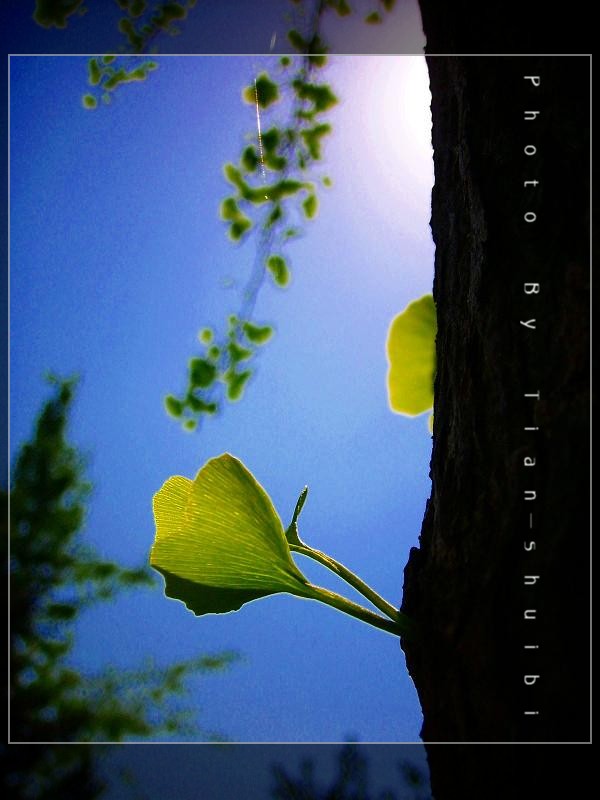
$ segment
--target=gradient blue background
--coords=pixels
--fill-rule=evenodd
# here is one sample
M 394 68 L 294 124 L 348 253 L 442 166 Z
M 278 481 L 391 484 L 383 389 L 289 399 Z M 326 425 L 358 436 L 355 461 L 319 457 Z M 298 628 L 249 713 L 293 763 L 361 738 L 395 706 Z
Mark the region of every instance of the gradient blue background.
M 409 548 L 416 543 L 429 490 L 428 467 L 431 444 L 424 416 L 412 421 L 390 413 L 385 392 L 385 338 L 390 319 L 411 300 L 432 289 L 433 249 L 428 226 L 432 177 L 426 69 L 422 58 L 334 57 L 326 74 L 343 102 L 330 114 L 334 127 L 321 173 L 332 176 L 334 188 L 321 194 L 321 213 L 289 251 L 294 280 L 288 291 L 264 288 L 255 317 L 275 324 L 278 334 L 266 348 L 245 397 L 194 435 L 185 434 L 163 411 L 163 394 L 182 389 L 197 330 L 205 324 L 218 325 L 238 304 L 238 290 L 222 288 L 227 277 L 241 286 L 253 260 L 252 242 L 239 249 L 229 244 L 216 211 L 227 190 L 220 166 L 240 154 L 245 132 L 254 130 L 254 108 L 241 104 L 239 91 L 268 60 L 260 57 L 163 58 L 147 83 L 123 88 L 112 106 L 88 113 L 79 105 L 86 78 L 86 58 L 11 58 L 11 452 L 30 435 L 32 420 L 48 391 L 40 377 L 48 369 L 83 377 L 72 419 L 72 438 L 91 458 L 89 474 L 95 486 L 85 536 L 106 557 L 134 565 L 147 558 L 154 531 L 150 498 L 170 474 L 194 475 L 207 458 L 228 450 L 243 460 L 270 494 L 285 523 L 289 520 L 300 488 L 307 482 L 311 490 L 302 518 L 301 533 L 308 542 L 341 560 L 392 602 L 399 603 Z M 136 592 L 85 614 L 79 626 L 73 663 L 89 671 L 105 665 L 134 666 L 148 654 L 164 663 L 222 649 L 238 649 L 245 659 L 225 674 L 195 680 L 190 701 L 203 728 L 220 730 L 238 742 L 339 741 L 349 734 L 373 742 L 417 741 L 422 717 L 397 639 L 317 604 L 281 595 L 251 604 L 235 614 L 198 618 L 157 590 Z M 314 582 L 347 592 L 318 566 L 302 560 L 301 567 Z M 415 124 L 417 104 L 424 118 Z

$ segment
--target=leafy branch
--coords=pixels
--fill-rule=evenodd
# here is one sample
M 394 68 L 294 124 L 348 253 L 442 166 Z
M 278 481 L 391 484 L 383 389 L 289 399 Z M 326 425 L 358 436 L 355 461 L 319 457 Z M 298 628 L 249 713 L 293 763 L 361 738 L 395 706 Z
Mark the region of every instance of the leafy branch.
M 39 416 L 33 438 L 21 448 L 11 473 L 10 517 L 11 657 L 11 740 L 27 742 L 122 740 L 132 736 L 138 737 L 191 731 L 185 710 L 174 705 L 171 698 L 184 692 L 188 678 L 226 668 L 238 657 L 230 652 L 201 656 L 162 667 L 150 661 L 135 670 L 106 669 L 94 674 L 81 674 L 68 663 L 74 640 L 74 626 L 82 609 L 113 597 L 119 591 L 156 584 L 149 567 L 127 568 L 103 559 L 80 539 L 90 487 L 83 474 L 84 460 L 66 440 L 65 431 L 76 382 L 53 379 L 54 393 Z M 202 732 L 209 739 L 217 734 Z
M 182 395 L 169 394 L 165 399 L 166 411 L 181 422 L 185 430 L 194 431 L 204 415 L 214 415 L 221 407 L 223 400 L 238 401 L 253 373 L 254 360 L 260 349 L 273 336 L 273 326 L 254 320 L 254 311 L 259 293 L 268 275 L 275 287 L 286 288 L 292 279 L 286 245 L 300 234 L 302 224 L 315 218 L 318 211 L 318 187 L 311 172 L 322 158 L 323 141 L 333 129 L 324 115 L 339 102 L 331 86 L 316 77 L 327 62 L 327 46 L 319 33 L 324 12 L 332 10 L 342 17 L 352 12 L 346 0 L 318 0 L 308 13 L 302 8 L 304 24 L 293 27 L 287 35 L 290 46 L 300 55 L 279 58 L 278 74 L 273 77 L 265 69 L 242 92 L 243 101 L 256 107 L 256 131 L 250 134 L 237 163 L 226 163 L 223 174 L 235 192 L 220 203 L 220 214 L 232 243 L 244 243 L 255 231 L 257 235 L 256 251 L 250 276 L 243 289 L 241 304 L 236 313 L 228 315 L 225 332 L 217 333 L 211 328 L 203 328 L 198 336 L 202 351 L 188 360 L 187 387 Z M 287 98 L 289 109 L 286 120 L 262 130 L 261 114 L 267 115 L 283 98 Z M 331 186 L 331 179 L 325 175 L 319 182 L 326 187 Z M 394 0 L 382 4 L 382 10 L 392 10 Z
M 149 2 L 145 0 L 114 0 L 123 15 L 118 21 L 117 28 L 125 41 L 117 48 L 118 52 L 140 54 L 148 51 L 151 45 L 155 48 L 155 39 L 162 34 L 176 37 L 180 32 L 177 24 L 186 20 L 190 11 L 196 6 L 198 0 L 187 0 L 183 2 Z M 89 10 L 84 4 L 84 0 L 36 0 L 33 16 L 33 21 L 41 27 L 62 29 L 66 28 L 70 17 L 85 15 Z
M 169 395 L 164 402 L 170 414 L 182 420 L 185 429 L 194 430 L 202 414 L 214 414 L 225 395 L 229 401 L 239 400 L 252 373 L 252 361 L 258 349 L 272 337 L 273 327 L 254 321 L 253 314 L 258 295 L 268 276 L 275 287 L 284 288 L 290 284 L 291 272 L 286 251 L 287 243 L 299 235 L 298 219 L 311 220 L 316 216 L 318 208 L 317 186 L 308 173 L 322 157 L 322 139 L 331 132 L 331 126 L 322 116 L 338 102 L 329 85 L 314 81 L 313 72 L 325 65 L 325 57 L 316 55 L 299 58 L 282 57 L 279 66 L 281 77 L 278 81 L 264 71 L 241 93 L 245 102 L 256 106 L 257 130 L 249 136 L 250 143 L 245 146 L 237 164 L 226 163 L 223 174 L 234 192 L 221 202 L 220 214 L 232 242 L 244 242 L 254 230 L 258 236 L 252 270 L 243 290 L 241 304 L 236 313 L 228 316 L 226 333 L 216 337 L 214 329 L 206 328 L 198 334 L 204 352 L 189 360 L 187 388 L 183 396 Z M 287 121 L 282 124 L 270 124 L 263 133 L 261 126 L 261 114 L 280 101 L 282 93 L 292 94 L 293 99 Z
M 99 96 L 103 104 L 111 104 L 113 92 L 123 85 L 135 82 L 142 82 L 146 80 L 150 72 L 159 67 L 155 60 L 144 60 L 134 57 L 121 57 L 116 63 L 117 55 L 106 55 L 100 58 L 91 58 L 88 62 L 88 83 L 94 90 L 82 96 L 82 104 L 88 111 L 97 108 Z

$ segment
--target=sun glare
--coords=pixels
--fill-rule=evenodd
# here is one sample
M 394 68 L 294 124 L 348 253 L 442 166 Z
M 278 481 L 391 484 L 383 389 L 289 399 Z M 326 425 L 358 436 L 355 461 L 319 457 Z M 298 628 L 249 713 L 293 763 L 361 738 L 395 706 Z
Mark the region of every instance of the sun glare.
M 432 160 L 430 96 L 427 67 L 424 57 L 414 56 L 390 56 L 377 58 L 371 65 L 369 82 L 374 89 L 371 96 L 372 110 L 366 130 L 374 148 L 379 142 L 387 157 L 395 158 L 404 173 L 408 172 L 421 184 L 433 185 L 433 164 Z
M 366 206 L 388 224 L 401 225 L 403 232 L 427 230 L 430 213 L 431 191 L 434 182 L 429 81 L 425 58 L 421 56 L 357 56 L 338 61 L 339 75 L 332 76 L 332 83 L 340 88 L 341 107 L 333 129 L 339 123 L 340 135 L 347 137 L 344 144 L 352 158 L 338 169 L 349 192 L 360 193 Z

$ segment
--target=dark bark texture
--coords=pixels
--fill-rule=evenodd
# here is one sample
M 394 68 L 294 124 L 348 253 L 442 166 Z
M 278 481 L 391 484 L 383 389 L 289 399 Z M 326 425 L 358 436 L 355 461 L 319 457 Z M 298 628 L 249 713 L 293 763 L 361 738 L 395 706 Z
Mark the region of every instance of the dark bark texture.
M 436 800 L 457 796 L 497 797 L 505 793 L 511 762 L 505 749 L 505 781 L 492 782 L 480 748 L 434 745 L 445 742 L 586 742 L 589 736 L 589 488 L 589 60 L 585 57 L 509 57 L 427 56 L 431 83 L 435 180 L 431 225 L 436 248 L 434 292 L 438 316 L 435 422 L 431 467 L 432 489 L 417 549 L 413 547 L 405 572 L 403 610 L 419 622 L 420 638 L 402 644 L 424 713 L 422 736 L 427 745 Z M 471 26 L 467 36 L 496 21 L 488 3 L 478 19 L 463 15 L 458 3 L 453 21 L 440 4 L 421 0 L 428 53 L 486 52 L 456 38 L 460 25 Z M 525 294 L 524 283 L 540 283 L 540 293 Z M 511 52 L 528 52 L 517 33 Z M 523 585 L 525 575 L 539 576 L 534 586 Z M 541 111 L 534 121 L 523 119 L 527 110 Z M 533 686 L 525 686 L 524 675 L 539 675 Z M 536 620 L 525 620 L 525 610 L 536 609 Z M 539 88 L 523 76 L 541 76 Z M 536 214 L 535 222 L 524 221 L 526 211 Z M 535 319 L 535 331 L 519 322 Z M 534 145 L 536 154 L 525 155 L 525 145 Z M 535 458 L 535 466 L 525 467 L 524 457 Z M 539 391 L 540 399 L 523 397 Z M 534 540 L 535 551 L 524 549 Z

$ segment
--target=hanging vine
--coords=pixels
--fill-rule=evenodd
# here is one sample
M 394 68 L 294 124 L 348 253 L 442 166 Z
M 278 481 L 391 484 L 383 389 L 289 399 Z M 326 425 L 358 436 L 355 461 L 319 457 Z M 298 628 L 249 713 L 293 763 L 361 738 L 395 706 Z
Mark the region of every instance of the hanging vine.
M 180 420 L 185 430 L 195 431 L 203 416 L 216 414 L 224 400 L 240 400 L 252 375 L 257 353 L 271 338 L 274 332 L 272 325 L 254 320 L 254 311 L 259 293 L 267 280 L 278 288 L 288 287 L 291 277 L 290 260 L 287 253 L 289 242 L 301 234 L 302 225 L 316 217 L 319 205 L 318 188 L 332 186 L 329 176 L 315 177 L 315 167 L 322 159 L 324 141 L 333 129 L 326 115 L 339 101 L 330 85 L 320 80 L 320 73 L 327 63 L 327 47 L 320 35 L 321 17 L 330 8 L 343 17 L 352 11 L 346 0 L 319 0 L 308 13 L 304 7 L 297 16 L 297 24 L 287 34 L 289 44 L 297 54 L 281 56 L 275 73 L 261 71 L 242 92 L 243 101 L 256 107 L 256 130 L 251 133 L 237 163 L 229 162 L 224 167 L 224 176 L 234 191 L 221 202 L 220 214 L 232 242 L 242 243 L 256 233 L 257 240 L 252 269 L 236 313 L 228 315 L 224 330 L 220 334 L 211 328 L 203 328 L 197 336 L 202 350 L 188 360 L 187 386 L 181 395 L 169 394 L 165 399 L 165 407 L 170 415 Z M 285 121 L 270 123 L 272 112 L 284 97 L 292 99 Z M 379 4 L 383 10 L 392 10 L 394 0 Z M 268 127 L 263 124 L 263 116 L 269 119 Z M 298 7 L 303 0 L 292 0 Z

